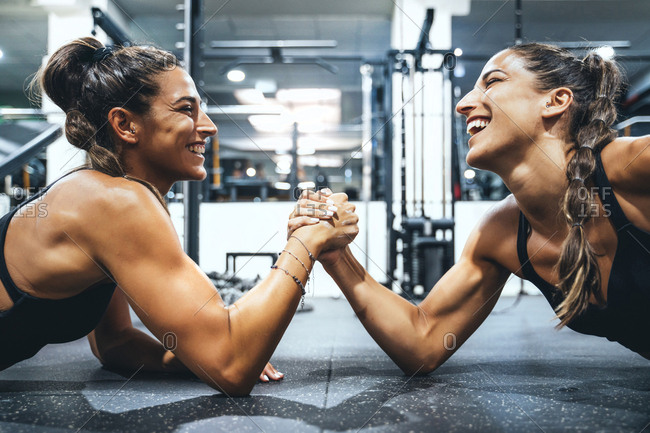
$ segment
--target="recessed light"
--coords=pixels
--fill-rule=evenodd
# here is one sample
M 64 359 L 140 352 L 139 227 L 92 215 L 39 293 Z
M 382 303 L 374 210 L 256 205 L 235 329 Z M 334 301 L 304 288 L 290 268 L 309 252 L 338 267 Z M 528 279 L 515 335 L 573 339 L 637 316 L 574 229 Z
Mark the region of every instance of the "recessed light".
M 246 76 L 244 72 L 240 70 L 232 70 L 228 72 L 227 77 L 230 81 L 235 82 L 240 82 L 244 80 Z
M 464 177 L 469 180 L 474 179 L 476 175 L 476 173 L 475 171 L 471 169 L 467 169 L 464 173 Z

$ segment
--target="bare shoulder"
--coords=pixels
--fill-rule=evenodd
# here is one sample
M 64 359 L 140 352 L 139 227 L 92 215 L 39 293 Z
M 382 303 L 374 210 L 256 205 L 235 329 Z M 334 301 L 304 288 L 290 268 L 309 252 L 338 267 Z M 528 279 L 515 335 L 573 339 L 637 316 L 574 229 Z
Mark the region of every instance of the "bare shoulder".
M 48 193 L 46 199 L 51 210 L 52 221 L 69 235 L 76 235 L 79 240 L 94 244 L 99 241 L 122 238 L 127 233 L 138 234 L 151 227 L 174 230 L 171 221 L 164 208 L 152 192 L 142 184 L 124 178 L 112 177 L 92 170 L 82 170 L 66 177 L 57 183 Z
M 513 195 L 509 195 L 490 209 L 481 219 L 473 231 L 468 240 L 462 255 L 468 255 L 475 259 L 480 259 L 498 263 L 506 267 L 512 252 L 516 251 L 516 237 L 520 211 L 517 203 Z
M 58 182 L 48 195 L 56 195 L 55 199 L 81 218 L 99 223 L 107 220 L 122 219 L 127 216 L 131 219 L 141 213 L 167 213 L 152 192 L 142 184 L 120 177 L 113 177 L 99 172 L 88 170 L 84 170 L 72 174 Z
M 614 189 L 631 193 L 645 193 L 650 192 L 650 135 L 639 137 L 622 137 L 618 138 L 603 148 L 601 155 L 604 168 L 608 178 Z

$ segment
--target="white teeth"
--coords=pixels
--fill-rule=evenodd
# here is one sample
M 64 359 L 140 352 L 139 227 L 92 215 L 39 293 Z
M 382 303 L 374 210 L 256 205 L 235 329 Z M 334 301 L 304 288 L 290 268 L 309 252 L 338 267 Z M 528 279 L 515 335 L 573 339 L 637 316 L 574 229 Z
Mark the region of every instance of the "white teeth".
M 190 145 L 189 147 L 188 145 L 188 150 L 194 153 L 200 154 L 204 154 L 205 152 L 205 147 L 200 145 Z
M 471 135 L 475 134 L 486 127 L 490 122 L 489 120 L 480 119 L 476 119 L 467 124 L 467 133 Z

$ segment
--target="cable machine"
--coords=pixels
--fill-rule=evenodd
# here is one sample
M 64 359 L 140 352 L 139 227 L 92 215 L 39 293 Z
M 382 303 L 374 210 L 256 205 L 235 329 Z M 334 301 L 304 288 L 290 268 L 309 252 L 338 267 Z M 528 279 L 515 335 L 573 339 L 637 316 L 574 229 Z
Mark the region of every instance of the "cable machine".
M 451 63 L 455 62 L 455 56 L 447 51 L 431 49 L 429 34 L 434 18 L 434 9 L 428 9 L 417 46 L 412 50 L 393 50 L 388 52 L 386 67 L 385 107 L 392 107 L 392 90 L 394 74 L 399 74 L 401 78 L 400 95 L 401 99 L 400 122 L 401 145 L 400 162 L 400 228 L 394 228 L 392 185 L 387 185 L 387 229 L 390 234 L 389 244 L 388 277 L 394 280 L 400 255 L 402 266 L 402 276 L 399 282 L 404 296 L 411 298 L 423 296 L 454 263 L 454 222 L 453 205 L 455 198 L 451 191 L 451 174 L 454 170 L 448 166 L 447 158 L 454 162 L 454 158 L 447 155 L 446 143 L 450 138 L 450 133 L 445 126 L 449 100 L 446 96 L 448 72 Z M 442 99 L 442 170 L 440 182 L 441 190 L 441 211 L 436 219 L 432 215 L 427 197 L 432 195 L 426 187 L 432 175 L 427 169 L 426 145 L 425 130 L 425 95 L 420 95 L 419 114 L 416 108 L 416 84 L 419 80 L 423 91 L 428 73 L 441 74 L 443 79 Z M 426 67 L 422 60 L 424 55 L 444 55 L 444 60 L 439 67 Z M 392 121 L 386 122 L 385 143 L 393 143 Z M 406 107 L 409 103 L 413 105 L 412 118 L 407 120 Z M 410 162 L 413 175 L 407 176 L 407 166 Z M 392 166 L 392 159 L 385 161 Z M 388 179 L 392 179 L 392 167 Z M 410 150 L 411 159 L 406 158 Z M 412 139 L 408 140 L 409 132 Z M 410 96 L 407 91 L 410 86 Z

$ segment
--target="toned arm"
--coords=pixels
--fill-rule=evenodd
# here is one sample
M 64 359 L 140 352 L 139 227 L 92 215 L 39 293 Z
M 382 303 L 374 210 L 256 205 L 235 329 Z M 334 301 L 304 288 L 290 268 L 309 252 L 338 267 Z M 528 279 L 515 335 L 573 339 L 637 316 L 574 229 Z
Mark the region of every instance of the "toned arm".
M 499 249 L 494 247 L 510 237 L 512 228 L 504 221 L 504 214 L 513 215 L 512 203 L 501 206 L 489 214 L 470 236 L 459 261 L 439 281 L 420 305 L 416 306 L 376 282 L 354 258 L 348 249 L 336 263 L 327 266 L 326 270 L 335 280 L 352 306 L 364 326 L 379 345 L 406 374 L 426 374 L 438 367 L 458 349 L 486 318 L 494 306 L 510 272 L 497 263 Z
M 121 370 L 135 371 L 140 368 L 146 371 L 186 371 L 186 367 L 179 361 L 173 353 L 165 349 L 162 344 L 139 330 L 133 327 L 126 296 L 118 287 L 115 292 L 107 309 L 102 319 L 97 326 L 88 336 L 89 341 L 92 352 L 106 367 Z
M 93 225 L 80 228 L 69 235 L 100 265 L 112 276 L 136 313 L 151 332 L 161 341 L 168 335 L 173 335 L 177 345 L 174 352 L 183 364 L 208 384 L 231 395 L 244 395 L 249 393 L 274 350 L 291 319 L 300 300 L 300 292 L 295 282 L 281 272 L 272 272 L 246 296 L 230 307 L 225 306 L 209 279 L 183 251 L 170 219 L 150 192 L 138 184 L 130 183 L 129 187 L 116 190 L 94 205 L 85 217 Z M 305 281 L 304 268 L 290 256 L 284 254 L 277 264 Z M 287 247 L 304 261 L 308 261 L 305 249 L 295 241 L 290 241 Z M 305 236 L 304 241 L 314 254 L 318 254 L 320 244 L 317 236 Z

